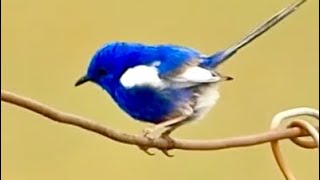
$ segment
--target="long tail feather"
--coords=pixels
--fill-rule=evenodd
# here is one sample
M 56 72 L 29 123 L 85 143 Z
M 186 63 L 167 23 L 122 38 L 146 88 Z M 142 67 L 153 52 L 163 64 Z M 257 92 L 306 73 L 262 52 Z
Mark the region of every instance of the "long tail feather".
M 266 21 L 256 28 L 242 39 L 230 47 L 223 51 L 221 51 L 215 54 L 208 58 L 212 60 L 210 66 L 214 67 L 220 64 L 228 59 L 232 56 L 240 49 L 244 47 L 251 42 L 266 32 L 271 28 L 280 22 L 285 18 L 296 10 L 297 10 L 299 6 L 300 6 L 308 0 L 300 0 L 296 2 L 283 9 L 274 15 Z

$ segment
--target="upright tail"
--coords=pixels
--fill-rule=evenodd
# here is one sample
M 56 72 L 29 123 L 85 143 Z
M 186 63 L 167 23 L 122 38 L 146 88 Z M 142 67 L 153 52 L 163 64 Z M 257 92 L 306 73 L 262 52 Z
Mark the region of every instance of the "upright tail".
M 274 15 L 266 21 L 256 28 L 242 39 L 230 47 L 225 50 L 221 51 L 220 51 L 216 53 L 207 59 L 210 59 L 210 62 L 204 62 L 205 64 L 204 63 L 205 66 L 213 68 L 222 63 L 228 59 L 235 54 L 238 50 L 242 48 L 266 32 L 271 28 L 277 24 L 282 20 L 295 11 L 300 6 L 308 0 L 300 0 L 283 9 Z

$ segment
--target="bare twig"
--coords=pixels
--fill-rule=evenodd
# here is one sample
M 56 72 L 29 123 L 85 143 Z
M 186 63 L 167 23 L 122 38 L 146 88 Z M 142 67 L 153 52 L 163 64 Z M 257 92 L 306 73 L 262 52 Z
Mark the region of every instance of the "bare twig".
M 157 139 L 153 141 L 139 135 L 129 135 L 100 124 L 98 122 L 54 109 L 37 101 L 24 97 L 15 94 L 1 89 L 1 101 L 16 105 L 42 115 L 54 121 L 79 127 L 106 137 L 118 142 L 134 145 L 145 146 L 161 149 L 171 149 L 194 150 L 215 150 L 239 147 L 251 146 L 269 142 L 271 141 L 310 135 L 304 131 L 304 130 L 298 127 L 294 127 L 286 129 L 277 130 L 273 130 L 259 134 L 249 135 L 238 137 L 233 137 L 211 140 L 198 140 L 176 139 L 175 137 L 171 143 L 164 139 Z

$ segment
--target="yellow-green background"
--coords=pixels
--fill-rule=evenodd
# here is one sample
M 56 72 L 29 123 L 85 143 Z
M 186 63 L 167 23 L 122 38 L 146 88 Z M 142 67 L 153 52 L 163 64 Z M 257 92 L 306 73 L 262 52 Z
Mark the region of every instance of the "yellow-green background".
M 85 72 L 88 63 L 95 50 L 105 43 L 114 40 L 137 41 L 153 44 L 162 43 L 172 43 L 193 47 L 207 54 L 228 46 L 264 20 L 291 2 L 276 0 L 264 1 L 244 0 L 240 1 L 228 0 L 224 1 L 212 0 L 167 0 L 157 1 L 93 0 L 89 1 L 39 0 L 3 0 L 1 4 L 1 88 L 30 97 L 64 111 L 95 119 L 104 124 L 129 133 L 139 133 L 146 125 L 132 120 L 117 107 L 109 97 L 97 86 L 90 84 L 77 88 L 73 87 L 75 80 Z M 144 180 L 181 179 L 189 180 L 200 179 L 283 179 L 271 153 L 269 144 L 251 147 L 203 152 L 174 150 L 175 157 L 170 159 L 157 152 L 157 156 L 151 157 L 146 155 L 136 147 L 124 145 L 74 127 L 54 123 L 41 116 L 1 102 L 1 177 L 7 180 L 40 180 L 75 179 L 79 180 L 134 179 Z M 288 108 L 302 106 L 319 107 L 319 77 L 319 54 L 318 1 L 310 0 L 300 9 L 279 25 L 240 52 L 221 67 L 220 71 L 235 78 L 233 82 L 225 83 L 221 88 L 221 100 L 203 121 L 183 127 L 174 133 L 175 137 L 195 139 L 217 138 L 242 135 L 266 131 L 274 114 Z M 297 147 L 287 140 L 281 143 L 285 156 L 297 179 L 319 179 L 318 150 L 305 150 Z

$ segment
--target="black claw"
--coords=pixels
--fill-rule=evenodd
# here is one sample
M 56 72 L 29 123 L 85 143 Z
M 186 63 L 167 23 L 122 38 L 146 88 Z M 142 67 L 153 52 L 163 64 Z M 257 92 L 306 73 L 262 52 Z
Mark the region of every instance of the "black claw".
M 154 156 L 156 154 L 151 152 L 147 149 L 142 151 L 146 152 L 145 153 L 151 156 Z
M 170 155 L 167 149 L 165 150 L 162 149 L 161 151 L 168 157 L 172 158 L 173 157 L 175 156 L 171 154 Z
M 147 154 L 151 156 L 154 156 L 156 154 L 151 152 L 150 152 L 148 147 L 145 147 L 139 146 L 140 151 L 141 150 Z

